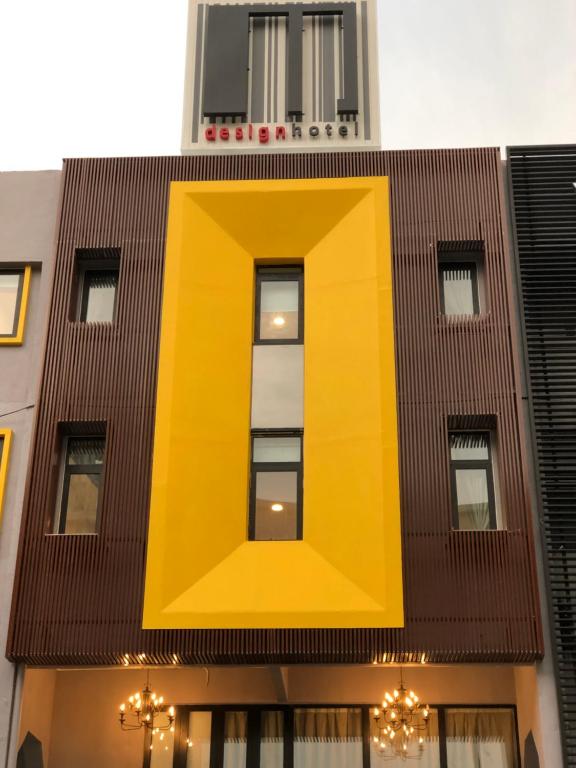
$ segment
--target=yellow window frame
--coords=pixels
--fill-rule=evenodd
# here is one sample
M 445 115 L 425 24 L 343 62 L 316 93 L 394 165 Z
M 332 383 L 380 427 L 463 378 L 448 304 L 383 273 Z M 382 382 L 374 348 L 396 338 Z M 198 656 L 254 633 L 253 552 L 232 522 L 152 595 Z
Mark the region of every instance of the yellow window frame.
M 26 265 L 24 268 L 22 292 L 20 304 L 18 311 L 18 315 L 17 329 L 15 334 L 11 336 L 0 336 L 0 346 L 17 346 L 23 344 L 29 296 L 30 290 L 32 269 L 30 265 Z M 12 267 L 9 268 L 15 270 L 22 269 L 18 266 Z
M 0 442 L 1 446 L 0 455 L 0 524 L 2 520 L 3 501 L 7 482 L 7 476 L 8 468 L 12 437 L 12 429 L 0 428 Z

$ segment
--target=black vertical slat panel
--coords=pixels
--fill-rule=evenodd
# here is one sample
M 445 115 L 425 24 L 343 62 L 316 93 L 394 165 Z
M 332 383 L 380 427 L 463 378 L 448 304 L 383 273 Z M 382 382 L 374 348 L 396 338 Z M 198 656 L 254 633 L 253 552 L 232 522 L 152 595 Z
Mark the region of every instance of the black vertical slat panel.
M 538 478 L 542 542 L 545 555 L 546 580 L 557 677 L 565 762 L 565 766 L 576 766 L 576 186 L 576 145 L 541 147 L 513 147 L 508 150 L 509 178 L 513 195 L 513 219 L 522 298 L 522 308 L 528 369 L 529 396 Z

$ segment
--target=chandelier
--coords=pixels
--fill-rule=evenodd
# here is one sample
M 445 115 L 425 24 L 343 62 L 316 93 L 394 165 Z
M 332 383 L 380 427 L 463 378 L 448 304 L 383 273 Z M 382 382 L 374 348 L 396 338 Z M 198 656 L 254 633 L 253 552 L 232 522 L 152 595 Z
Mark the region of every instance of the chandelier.
M 430 710 L 428 706 L 420 704 L 419 698 L 413 690 L 409 690 L 404 686 L 401 669 L 401 678 L 399 687 L 391 694 L 386 691 L 381 708 L 375 707 L 373 711 L 373 718 L 376 732 L 373 738 L 374 745 L 377 752 L 383 759 L 420 759 L 423 753 L 425 737 L 429 735 L 429 726 Z
M 174 732 L 175 711 L 173 706 L 165 707 L 163 696 L 157 696 L 150 687 L 148 671 L 146 685 L 143 690 L 128 697 L 128 704 L 122 703 L 119 708 L 119 720 L 122 730 L 127 731 L 137 730 L 143 728 L 150 729 L 153 735 L 162 731 L 169 731 Z M 158 725 L 158 720 L 161 716 L 168 721 L 163 725 Z

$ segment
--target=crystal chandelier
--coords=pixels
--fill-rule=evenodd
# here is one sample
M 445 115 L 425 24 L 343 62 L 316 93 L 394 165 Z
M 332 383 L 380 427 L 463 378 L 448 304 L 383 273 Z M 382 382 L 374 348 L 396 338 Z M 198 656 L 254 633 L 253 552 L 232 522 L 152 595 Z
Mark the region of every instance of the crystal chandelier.
M 394 760 L 421 759 L 424 749 L 424 742 L 429 733 L 429 726 L 430 710 L 428 706 L 420 704 L 419 698 L 413 690 L 407 690 L 404 685 L 401 670 L 401 678 L 399 687 L 391 694 L 386 691 L 381 708 L 375 707 L 373 711 L 373 719 L 376 731 L 373 740 L 376 751 L 384 759 Z
M 173 706 L 165 707 L 163 696 L 157 696 L 150 687 L 148 672 L 146 684 L 143 690 L 128 697 L 128 704 L 122 703 L 119 708 L 119 720 L 122 730 L 126 731 L 137 730 L 143 728 L 150 729 L 153 735 L 162 731 L 169 731 L 174 732 L 175 711 Z M 158 720 L 161 716 L 168 721 L 163 725 L 158 725 Z

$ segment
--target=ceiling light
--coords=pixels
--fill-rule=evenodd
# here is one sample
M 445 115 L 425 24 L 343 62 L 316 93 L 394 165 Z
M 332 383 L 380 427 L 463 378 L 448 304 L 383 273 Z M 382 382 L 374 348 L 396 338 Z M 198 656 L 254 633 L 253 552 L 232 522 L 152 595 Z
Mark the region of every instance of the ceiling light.
M 285 324 L 285 318 L 279 315 L 273 318 L 273 324 L 278 327 L 283 327 Z
M 284 508 L 282 504 L 278 503 L 275 503 L 271 505 L 271 507 L 272 511 L 276 512 L 280 512 L 283 511 Z

